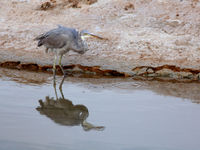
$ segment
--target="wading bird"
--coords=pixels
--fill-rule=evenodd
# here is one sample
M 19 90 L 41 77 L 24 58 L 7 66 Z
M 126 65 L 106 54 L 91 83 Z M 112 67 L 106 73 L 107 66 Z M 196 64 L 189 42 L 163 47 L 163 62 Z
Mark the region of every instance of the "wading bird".
M 69 28 L 62 26 L 59 25 L 58 27 L 47 32 L 36 37 L 35 40 L 39 41 L 38 42 L 38 47 L 42 46 L 42 45 L 46 47 L 46 53 L 51 52 L 53 52 L 55 56 L 54 62 L 53 65 L 53 74 L 54 86 L 56 86 L 56 80 L 55 82 L 56 74 L 56 69 L 57 57 L 59 57 L 59 65 L 63 73 L 63 79 L 60 85 L 64 82 L 64 77 L 65 79 L 66 74 L 63 68 L 61 63 L 63 55 L 70 51 L 71 50 L 76 52 L 80 54 L 84 54 L 88 49 L 87 45 L 84 40 L 85 37 L 91 36 L 96 37 L 102 39 L 102 38 L 96 35 L 92 34 L 85 30 L 83 30 L 80 32 L 73 28 Z

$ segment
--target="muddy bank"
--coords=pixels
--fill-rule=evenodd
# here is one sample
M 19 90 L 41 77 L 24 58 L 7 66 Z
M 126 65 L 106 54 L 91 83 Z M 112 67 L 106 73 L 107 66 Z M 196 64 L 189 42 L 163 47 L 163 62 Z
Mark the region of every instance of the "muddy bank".
M 77 28 L 79 30 L 86 29 L 92 32 L 108 39 L 109 40 L 88 39 L 89 51 L 83 55 L 76 54 L 71 52 L 64 57 L 63 62 L 66 69 L 72 69 L 73 67 L 79 71 L 94 74 L 129 76 L 134 76 L 134 75 L 155 77 L 162 76 L 173 78 L 188 78 L 194 80 L 199 80 L 200 64 L 200 41 L 199 43 L 200 30 L 199 26 L 200 16 L 199 12 L 200 8 L 200 1 L 178 0 L 164 0 L 148 0 L 144 1 L 138 0 L 99 0 L 92 3 L 87 3 L 84 1 L 78 1 L 77 7 L 72 7 L 73 1 L 70 3 L 64 3 L 67 1 L 45 1 L 36 0 L 22 1 L 14 0 L 10 1 L 2 0 L 0 3 L 0 23 L 1 27 L 0 32 L 0 58 L 1 66 L 13 68 L 45 71 L 50 68 L 53 61 L 53 55 L 48 55 L 44 53 L 44 48 L 36 48 L 36 42 L 32 40 L 38 35 L 57 26 L 57 24 L 61 24 L 65 26 Z M 43 4 L 47 2 L 50 2 L 51 8 L 41 9 Z

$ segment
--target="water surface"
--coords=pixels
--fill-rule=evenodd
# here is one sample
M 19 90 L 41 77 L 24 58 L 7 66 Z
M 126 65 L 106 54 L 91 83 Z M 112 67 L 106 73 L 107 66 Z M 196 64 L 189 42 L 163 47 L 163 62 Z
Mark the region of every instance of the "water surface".
M 199 130 L 200 126 L 200 105 L 198 104 L 200 100 L 200 83 L 181 83 L 150 81 L 135 81 L 131 79 L 73 78 L 67 78 L 63 86 L 63 92 L 65 99 L 60 100 L 56 100 L 54 89 L 51 82 L 52 76 L 48 74 L 14 71 L 16 70 L 0 69 L 0 150 L 85 150 L 89 149 L 98 150 L 186 150 L 190 149 L 195 150 L 200 150 L 200 134 Z M 58 98 L 62 97 L 58 89 Z M 59 76 L 58 82 L 61 80 Z M 86 121 L 87 124 L 82 123 Z

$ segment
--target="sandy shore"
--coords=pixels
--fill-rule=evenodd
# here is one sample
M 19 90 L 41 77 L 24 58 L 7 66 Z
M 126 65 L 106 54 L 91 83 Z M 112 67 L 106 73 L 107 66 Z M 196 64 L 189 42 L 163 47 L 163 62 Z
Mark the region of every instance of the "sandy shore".
M 45 54 L 43 47 L 37 49 L 36 42 L 32 40 L 38 35 L 55 27 L 59 24 L 69 27 L 73 27 L 79 30 L 86 29 L 92 32 L 108 39 L 109 40 L 88 39 L 89 51 L 83 55 L 70 52 L 64 58 L 62 63 L 66 66 L 74 65 L 80 69 L 84 70 L 82 66 L 91 67 L 89 71 L 97 73 L 99 71 L 111 70 L 129 76 L 137 75 L 150 76 L 166 76 L 174 78 L 184 78 L 199 79 L 200 67 L 200 44 L 199 40 L 200 34 L 200 2 L 196 0 L 142 0 L 100 0 L 90 5 L 84 1 L 78 4 L 77 8 L 73 8 L 71 4 L 67 3 L 63 0 L 50 2 L 52 6 L 43 11 L 40 6 L 48 1 L 32 0 L 23 0 L 25 1 L 13 0 L 9 1 L 5 0 L 0 0 L 0 58 L 1 66 L 6 66 L 10 62 L 14 63 L 14 67 L 23 69 L 23 64 L 32 64 L 37 65 L 36 69 L 45 66 L 51 66 L 54 56 Z

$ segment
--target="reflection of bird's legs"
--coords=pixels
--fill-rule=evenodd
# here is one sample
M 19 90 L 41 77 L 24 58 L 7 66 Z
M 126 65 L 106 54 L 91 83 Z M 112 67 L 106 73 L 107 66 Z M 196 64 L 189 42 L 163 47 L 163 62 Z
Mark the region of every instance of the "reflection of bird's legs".
M 56 100 L 58 100 L 57 89 L 56 91 L 56 86 L 54 86 L 55 96 L 56 94 Z
M 62 86 L 63 82 L 61 82 L 59 88 L 62 98 L 63 99 L 65 99 L 64 96 L 62 89 Z M 62 81 L 63 81 L 65 77 L 63 77 Z
M 60 91 L 62 91 L 62 86 L 64 82 L 65 78 L 65 76 L 63 76 L 62 80 L 59 86 Z

